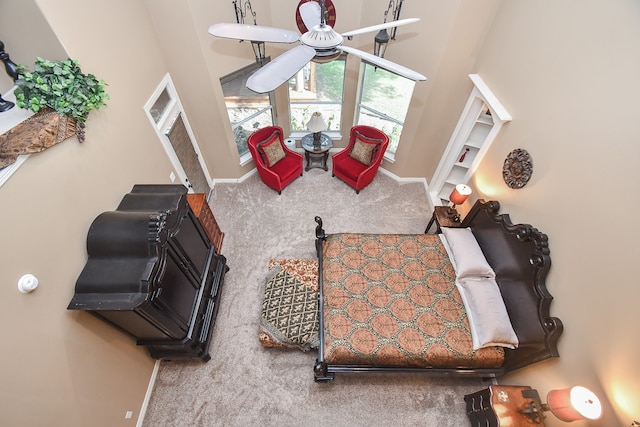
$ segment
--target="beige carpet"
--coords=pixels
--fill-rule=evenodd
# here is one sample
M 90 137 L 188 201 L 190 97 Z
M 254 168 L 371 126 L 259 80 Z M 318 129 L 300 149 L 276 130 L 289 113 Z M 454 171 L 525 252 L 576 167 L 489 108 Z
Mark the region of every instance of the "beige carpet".
M 212 209 L 221 228 L 226 233 L 222 253 L 227 257 L 230 270 L 226 277 L 219 314 L 214 328 L 210 362 L 162 362 L 145 418 L 145 426 L 445 426 L 469 426 L 462 395 L 487 387 L 478 379 L 440 378 L 405 374 L 338 374 L 332 383 L 314 383 L 312 368 L 317 354 L 292 350 L 263 348 L 258 341 L 259 320 L 268 261 L 273 258 L 314 259 L 314 215 L 322 216 L 326 232 L 422 233 L 430 217 L 425 187 L 420 183 L 399 184 L 380 172 L 373 183 L 356 195 L 353 189 L 321 169 L 312 169 L 284 189 L 281 195 L 265 186 L 256 174 L 241 184 L 216 184 L 211 199 Z

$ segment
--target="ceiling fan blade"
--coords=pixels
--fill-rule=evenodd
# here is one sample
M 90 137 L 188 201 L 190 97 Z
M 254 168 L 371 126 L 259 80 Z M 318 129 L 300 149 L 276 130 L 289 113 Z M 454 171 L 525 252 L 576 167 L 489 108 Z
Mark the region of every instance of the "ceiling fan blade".
M 271 92 L 281 85 L 286 82 L 311 60 L 316 54 L 315 49 L 304 45 L 299 45 L 292 49 L 287 51 L 262 67 L 248 78 L 246 85 L 250 90 L 259 93 Z
M 300 5 L 299 10 L 300 15 L 306 28 L 310 30 L 321 23 L 321 8 L 318 2 L 313 1 L 309 1 Z
M 208 31 L 212 35 L 217 37 L 241 40 L 256 41 L 279 43 L 292 43 L 298 41 L 300 36 L 298 32 L 279 28 L 254 25 L 229 23 L 219 23 L 211 26 Z
M 347 32 L 342 34 L 343 37 L 351 37 L 355 35 L 372 32 L 378 31 L 387 28 L 391 28 L 411 24 L 419 21 L 421 18 L 409 18 L 405 19 L 394 21 L 384 23 L 362 28 Z
M 354 48 L 343 46 L 339 46 L 336 48 L 345 52 L 353 54 L 379 67 L 390 71 L 415 81 L 420 80 L 425 80 L 428 78 L 417 72 L 393 62 L 377 56 Z

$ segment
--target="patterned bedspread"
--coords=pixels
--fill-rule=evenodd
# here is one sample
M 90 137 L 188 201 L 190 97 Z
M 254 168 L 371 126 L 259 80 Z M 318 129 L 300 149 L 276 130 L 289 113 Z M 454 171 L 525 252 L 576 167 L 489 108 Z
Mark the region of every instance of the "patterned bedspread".
M 455 272 L 439 236 L 430 234 L 412 235 L 378 235 L 345 233 L 329 235 L 323 245 L 323 282 L 324 304 L 325 362 L 329 364 L 348 365 L 492 368 L 502 366 L 505 351 L 497 346 L 473 351 L 469 325 L 462 301 L 454 282 Z

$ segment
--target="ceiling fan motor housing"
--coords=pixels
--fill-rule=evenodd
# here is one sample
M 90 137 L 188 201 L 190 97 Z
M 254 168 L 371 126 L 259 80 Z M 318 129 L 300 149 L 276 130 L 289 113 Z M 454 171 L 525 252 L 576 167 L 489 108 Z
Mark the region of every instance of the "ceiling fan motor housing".
M 323 25 L 322 24 L 315 27 L 300 37 L 301 43 L 315 49 L 317 56 L 326 56 L 338 53 L 337 47 L 343 44 L 344 38 L 329 26 Z

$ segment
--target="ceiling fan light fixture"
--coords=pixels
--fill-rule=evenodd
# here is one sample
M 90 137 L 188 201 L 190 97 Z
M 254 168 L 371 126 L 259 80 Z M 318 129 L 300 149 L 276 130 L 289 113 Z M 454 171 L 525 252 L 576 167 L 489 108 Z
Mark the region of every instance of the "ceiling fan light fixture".
M 300 42 L 317 50 L 331 50 L 343 43 L 344 39 L 341 35 L 336 32 L 329 26 L 323 25 L 318 25 L 300 37 Z

